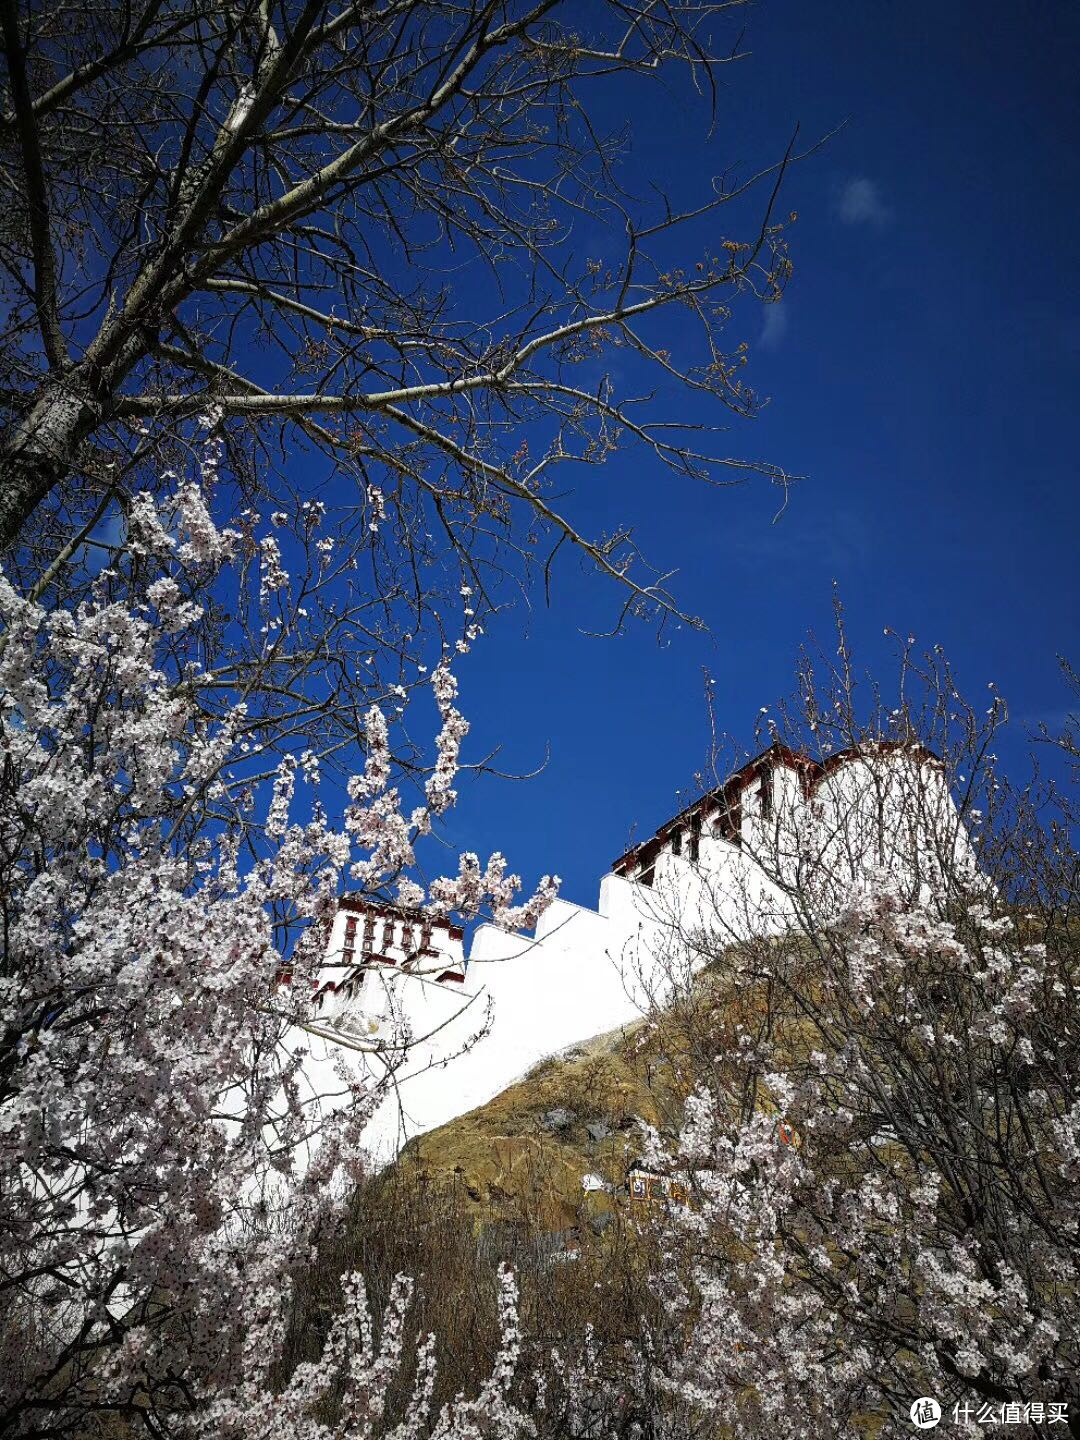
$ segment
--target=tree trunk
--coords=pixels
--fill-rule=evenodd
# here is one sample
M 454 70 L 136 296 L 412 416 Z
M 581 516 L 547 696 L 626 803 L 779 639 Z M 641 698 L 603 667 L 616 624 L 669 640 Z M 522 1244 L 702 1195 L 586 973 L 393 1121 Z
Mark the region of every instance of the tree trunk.
M 75 468 L 81 443 L 97 425 L 101 417 L 100 407 L 72 375 L 48 383 L 31 408 L 0 440 L 0 553 L 6 551 L 16 540 L 24 524 L 42 499 Z

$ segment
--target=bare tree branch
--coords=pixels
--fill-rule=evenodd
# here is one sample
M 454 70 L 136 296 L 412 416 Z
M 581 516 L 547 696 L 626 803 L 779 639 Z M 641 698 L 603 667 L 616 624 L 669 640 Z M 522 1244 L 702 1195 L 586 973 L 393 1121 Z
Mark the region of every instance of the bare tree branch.
M 19 29 L 15 0 L 1 0 L 0 13 L 17 129 L 20 141 L 25 178 L 34 274 L 33 293 L 38 315 L 43 346 L 50 365 L 54 370 L 65 369 L 70 359 L 60 321 L 58 299 L 58 275 L 51 234 L 49 201 L 36 120 L 27 80 L 24 54 Z

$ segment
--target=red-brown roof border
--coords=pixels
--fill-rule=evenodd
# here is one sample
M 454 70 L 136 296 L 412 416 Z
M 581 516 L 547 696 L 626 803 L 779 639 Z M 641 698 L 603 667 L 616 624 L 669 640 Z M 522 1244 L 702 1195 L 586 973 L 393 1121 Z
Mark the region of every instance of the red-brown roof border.
M 805 796 L 809 797 L 825 777 L 843 765 L 876 752 L 907 750 L 943 768 L 940 758 L 919 742 L 899 740 L 879 740 L 850 746 L 818 761 L 777 741 L 737 770 L 720 785 L 702 796 L 659 827 L 653 835 L 627 850 L 614 861 L 609 869 L 616 874 L 624 874 L 631 863 L 646 867 L 659 851 L 673 829 L 684 827 L 699 812 L 702 820 L 728 803 L 733 795 L 741 792 L 766 768 L 780 763 L 799 772 Z

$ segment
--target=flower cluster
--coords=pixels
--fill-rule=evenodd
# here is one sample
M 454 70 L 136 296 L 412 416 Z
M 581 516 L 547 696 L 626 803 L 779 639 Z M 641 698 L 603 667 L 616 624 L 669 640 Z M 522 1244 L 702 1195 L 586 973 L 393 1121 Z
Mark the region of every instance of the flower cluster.
M 1077 1148 L 1078 1000 L 1070 953 L 1020 938 L 1014 918 L 986 900 L 986 886 L 913 905 L 905 885 L 885 878 L 849 891 L 846 905 L 816 913 L 807 887 L 797 931 L 725 949 L 722 988 L 730 1028 L 711 1069 L 687 1101 L 677 1154 L 653 1139 L 651 1164 L 687 1173 L 696 1201 L 673 1218 L 675 1264 L 668 1283 L 670 1322 L 690 1337 L 683 1353 L 669 1354 L 662 1374 L 669 1393 L 748 1436 L 858 1435 L 865 1415 L 904 1411 L 904 1397 L 1069 1398 L 1078 1340 L 1074 1305 L 1080 1225 L 1074 1194 Z
M 216 526 L 207 494 L 215 478 L 216 442 L 212 442 L 201 481 L 180 484 L 171 508 L 140 494 L 131 501 L 125 563 L 141 567 L 146 605 L 116 601 L 107 570 L 77 608 L 49 610 L 24 598 L 0 572 L 0 876 L 5 959 L 0 981 L 0 1182 L 6 1220 L 0 1231 L 0 1429 L 17 1434 L 35 1416 L 69 1429 L 83 1409 L 145 1407 L 164 1431 L 189 1412 L 192 1425 L 220 1434 L 265 1414 L 268 1435 L 291 1412 L 298 1433 L 317 1434 L 309 1375 L 295 1380 L 286 1411 L 271 1398 L 269 1377 L 280 1349 L 291 1268 L 339 1208 L 363 1165 L 363 1128 L 382 1094 L 371 1072 L 338 1065 L 350 1103 L 322 1106 L 301 1084 L 314 989 L 340 887 L 349 873 L 366 886 L 398 880 L 421 903 L 426 891 L 401 873 L 414 864 L 413 844 L 450 805 L 465 722 L 452 703 L 457 685 L 444 663 L 432 677 L 442 724 L 426 804 L 403 811 L 387 722 L 377 705 L 367 713 L 365 769 L 350 781 L 343 827 L 334 827 L 316 802 L 298 814 L 320 772 L 317 750 L 256 751 L 247 701 L 205 707 L 197 636 L 206 596 L 244 584 L 234 532 Z M 348 1350 L 346 1402 L 365 1431 L 399 1359 L 404 1290 L 373 1354 L 360 1288 L 350 1281 L 345 1316 L 334 1333 L 331 1360 Z M 511 1301 L 504 1297 L 505 1349 L 478 1410 L 438 1421 L 445 1436 L 471 1435 L 487 1413 L 515 1433 L 506 1388 L 516 1355 Z M 499 860 L 485 887 L 433 882 L 430 901 L 440 912 L 460 901 L 470 914 L 488 897 L 501 913 L 517 884 Z M 261 542 L 261 591 L 287 590 L 291 583 L 274 536 Z M 424 1356 L 405 1436 L 418 1432 L 432 1390 Z M 530 915 L 555 892 L 546 879 Z
M 520 906 L 512 903 L 521 887 L 520 876 L 506 873 L 506 859 L 501 853 L 494 853 L 483 868 L 474 853 L 468 852 L 460 857 L 459 872 L 456 877 L 441 877 L 430 884 L 429 891 L 434 912 L 444 914 L 454 911 L 470 916 L 475 915 L 484 907 L 489 907 L 495 923 L 506 929 L 534 928 L 543 912 L 557 896 L 560 880 L 558 876 L 543 876 L 533 896 Z

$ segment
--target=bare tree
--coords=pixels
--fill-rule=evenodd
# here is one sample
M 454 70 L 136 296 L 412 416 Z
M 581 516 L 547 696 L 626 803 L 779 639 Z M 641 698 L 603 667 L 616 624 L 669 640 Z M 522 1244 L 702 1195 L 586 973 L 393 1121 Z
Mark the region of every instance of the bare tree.
M 306 465 L 306 494 L 323 474 L 349 477 L 357 511 L 388 502 L 422 564 L 435 538 L 472 556 L 535 551 L 541 539 L 579 546 L 596 566 L 631 586 L 630 603 L 668 602 L 662 586 L 634 578 L 630 534 L 584 535 L 551 494 L 551 471 L 569 460 L 597 466 L 628 439 L 679 473 L 715 482 L 757 472 L 786 485 L 782 470 L 713 452 L 710 402 L 752 415 L 757 399 L 744 382 L 745 344 L 726 351 L 720 334 L 740 294 L 777 299 L 791 266 L 772 210 L 786 159 L 747 179 L 724 173 L 691 210 L 637 203 L 619 185 L 626 138 L 595 126 L 585 102 L 614 77 L 671 78 L 671 95 L 713 90 L 717 68 L 740 54 L 716 50 L 712 27 L 743 0 L 706 4 L 605 1 L 583 10 L 553 1 L 399 0 L 135 0 L 131 3 L 2 0 L 7 85 L 0 104 L 0 165 L 7 202 L 0 226 L 6 329 L 1 355 L 0 548 L 33 542 L 30 577 L 48 574 L 139 475 L 158 477 L 187 442 L 191 419 L 209 410 L 229 440 L 235 471 L 254 492 L 289 445 L 322 452 Z M 654 372 L 656 388 L 687 387 L 701 399 L 701 422 L 678 426 L 648 394 L 618 396 L 604 363 L 621 346 Z M 763 199 L 744 239 L 719 235 L 720 211 L 764 177 Z M 694 315 L 701 343 L 672 355 L 654 318 L 676 309 Z

